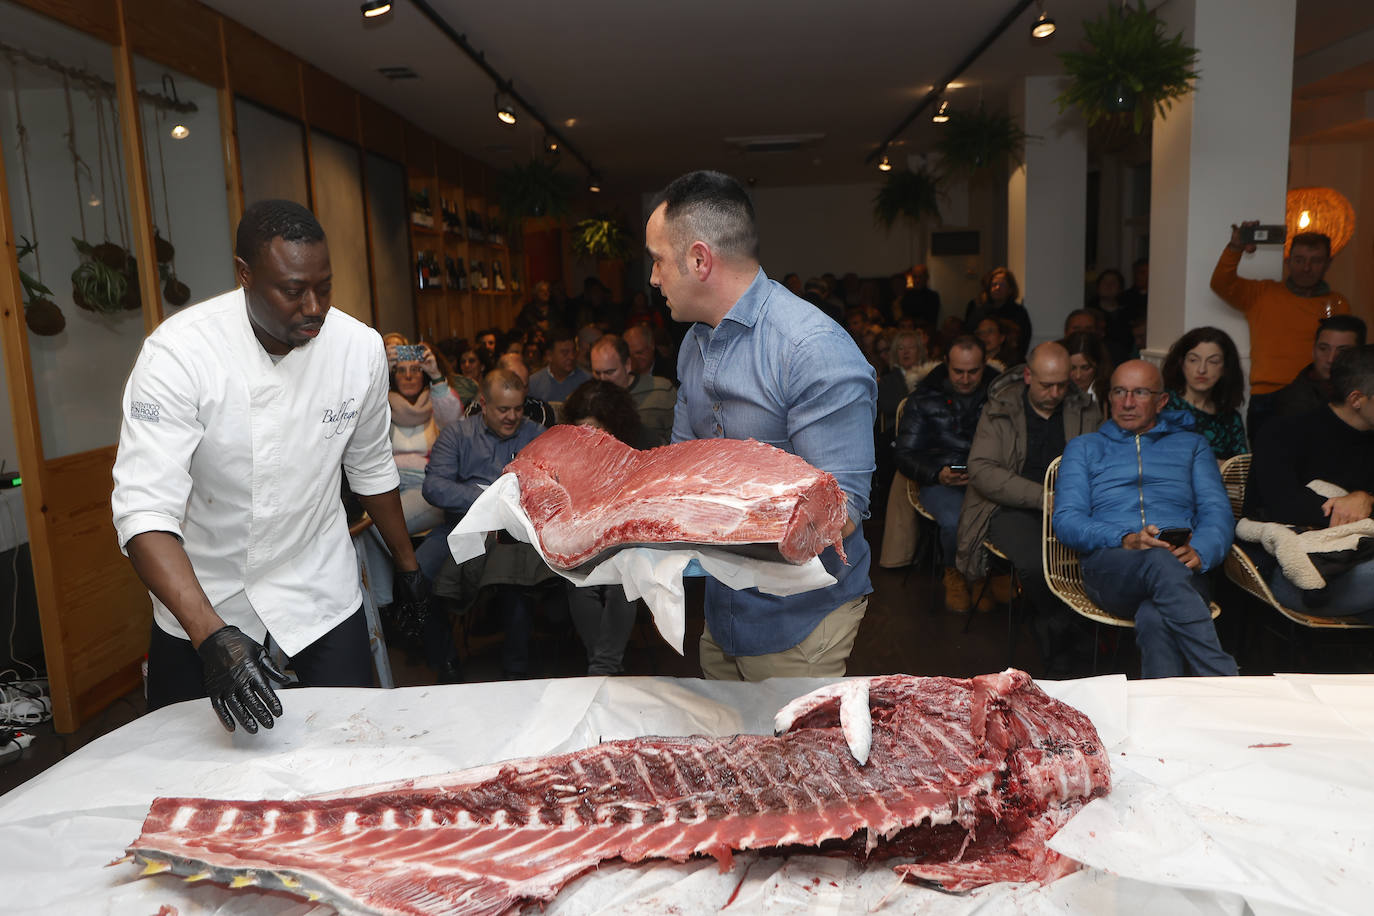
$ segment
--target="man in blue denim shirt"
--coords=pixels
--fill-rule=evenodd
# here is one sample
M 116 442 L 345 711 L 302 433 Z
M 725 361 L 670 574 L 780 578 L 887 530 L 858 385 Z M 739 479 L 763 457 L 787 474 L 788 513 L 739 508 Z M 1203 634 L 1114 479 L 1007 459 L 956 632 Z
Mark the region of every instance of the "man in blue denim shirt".
M 873 371 L 847 333 L 812 305 L 768 278 L 759 266 L 753 207 L 742 185 L 717 172 L 693 172 L 673 181 L 660 195 L 646 227 L 646 246 L 653 265 L 650 282 L 664 294 L 674 320 L 695 322 L 682 344 L 677 365 L 680 382 L 672 441 L 707 438 L 756 439 L 795 454 L 835 476 L 847 497 L 849 520 L 843 531 L 847 567 L 831 547 L 820 554 L 823 565 L 838 580 L 834 586 L 786 597 L 763 594 L 754 589 L 735 591 L 710 578 L 706 585 L 706 628 L 699 643 L 703 672 L 707 678 L 756 681 L 775 676 L 842 676 L 868 602 L 870 552 L 862 532 L 874 462 L 872 430 L 875 418 L 876 388 Z

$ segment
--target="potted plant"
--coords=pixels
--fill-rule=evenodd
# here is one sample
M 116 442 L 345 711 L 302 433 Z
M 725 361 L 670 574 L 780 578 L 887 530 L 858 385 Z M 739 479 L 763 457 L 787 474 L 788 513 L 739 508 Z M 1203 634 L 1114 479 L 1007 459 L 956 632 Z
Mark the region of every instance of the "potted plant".
M 1005 165 L 1016 166 L 1022 163 L 1025 143 L 1029 137 L 1007 112 L 990 112 L 980 103 L 977 109 L 958 110 L 950 112 L 950 120 L 941 127 L 936 149 L 942 159 L 940 169 L 944 175 L 970 177 L 989 173 Z
M 1102 18 L 1084 23 L 1087 46 L 1086 50 L 1063 52 L 1058 55 L 1072 84 L 1056 99 L 1062 111 L 1072 106 L 1080 109 L 1089 128 L 1104 121 L 1109 125 L 1128 126 L 1137 134 L 1142 133 L 1156 114 L 1163 119 L 1174 100 L 1194 91 L 1198 50 L 1184 43 L 1181 31 L 1170 38 L 1165 37 L 1165 23 L 1140 0 L 1137 7 L 1110 5 Z
M 614 300 L 619 301 L 623 298 L 626 261 L 631 249 L 630 238 L 619 218 L 603 213 L 582 220 L 574 225 L 572 237 L 572 247 L 575 254 L 596 260 L 598 278 L 609 289 Z
M 629 237 L 621 221 L 617 218 L 603 213 L 580 221 L 574 225 L 572 243 L 574 253 L 598 260 L 622 260 L 628 256 L 630 249 Z
M 24 310 L 26 324 L 33 333 L 40 336 L 55 336 L 65 329 L 65 318 L 60 309 L 51 299 L 52 294 L 51 290 L 34 277 L 25 272 L 21 266 L 19 270 L 20 281 L 25 295 Z M 36 244 L 21 236 L 17 252 L 17 261 L 22 262 L 24 258 L 36 251 Z
M 937 177 L 923 167 L 917 171 L 895 170 L 890 174 L 879 189 L 873 200 L 875 221 L 883 225 L 889 232 L 899 219 L 905 219 L 916 225 L 928 216 L 939 222 L 938 194 L 939 190 Z
M 519 227 L 523 219 L 545 217 L 558 218 L 566 214 L 574 180 L 569 176 L 559 172 L 553 164 L 537 158 L 533 158 L 523 165 L 516 165 L 500 173 L 496 183 L 502 215 L 512 228 Z
M 134 257 L 120 246 L 107 242 L 94 246 L 73 236 L 72 241 L 83 261 L 71 274 L 74 304 L 86 310 L 104 314 L 111 314 L 126 310 L 131 311 L 140 309 L 141 299 L 138 290 L 137 266 Z

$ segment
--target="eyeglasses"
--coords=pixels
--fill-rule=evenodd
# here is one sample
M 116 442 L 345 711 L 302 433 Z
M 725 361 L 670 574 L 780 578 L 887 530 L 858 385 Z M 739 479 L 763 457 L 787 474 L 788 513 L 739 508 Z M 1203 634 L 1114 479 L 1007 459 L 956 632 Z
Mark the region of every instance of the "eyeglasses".
M 1114 387 L 1109 390 L 1109 396 L 1114 399 L 1119 400 L 1124 400 L 1128 394 L 1139 400 L 1144 400 L 1162 394 L 1163 390 L 1156 390 L 1145 388 L 1139 388 L 1129 389 L 1122 387 Z

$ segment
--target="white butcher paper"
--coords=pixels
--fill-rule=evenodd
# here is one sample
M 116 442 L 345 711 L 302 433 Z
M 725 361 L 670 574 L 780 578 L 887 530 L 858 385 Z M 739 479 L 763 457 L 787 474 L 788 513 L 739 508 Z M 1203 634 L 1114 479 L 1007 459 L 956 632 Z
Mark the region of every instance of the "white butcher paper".
M 1374 675 L 1134 680 L 1113 676 L 1039 684 L 1048 694 L 1084 710 L 1099 731 L 1113 763 L 1114 793 L 1090 803 L 1052 838 L 1052 847 L 1085 863 L 1085 868 L 1049 885 L 999 883 L 958 895 L 896 881 L 889 863 L 856 864 L 829 856 L 737 854 L 734 868 L 722 873 L 714 861 L 605 863 L 567 885 L 544 911 L 550 916 L 765 913 L 775 916 L 838 914 L 1092 916 L 1366 914 L 1374 859 L 1374 736 L 1370 733 Z M 560 753 L 607 740 L 647 735 L 770 733 L 776 710 L 833 679 L 774 679 L 752 684 L 672 678 L 616 677 L 470 684 L 379 690 L 326 688 L 282 690 L 286 715 L 271 732 L 225 734 L 203 699 L 166 707 L 101 737 L 0 799 L 0 877 L 6 884 L 5 916 L 152 916 L 166 903 L 185 916 L 330 916 L 335 910 L 278 895 L 183 882 L 169 875 L 137 880 L 134 865 L 107 867 L 136 836 L 155 795 L 265 798 L 331 792 L 347 786 L 437 774 L 521 755 Z
M 816 557 L 801 565 L 743 557 L 724 549 L 705 547 L 634 547 L 620 550 L 585 574 L 564 570 L 547 561 L 532 523 L 521 506 L 518 479 L 512 472 L 501 476 L 478 497 L 447 540 L 455 561 L 461 563 L 485 552 L 486 533 L 502 529 L 532 546 L 551 569 L 577 586 L 622 585 L 628 600 L 645 599 L 661 635 L 680 654 L 684 653 L 685 625 L 685 603 L 683 571 L 691 560 L 696 559 L 705 572 L 732 589 L 756 588 L 765 593 L 786 596 L 834 585 L 835 581 Z

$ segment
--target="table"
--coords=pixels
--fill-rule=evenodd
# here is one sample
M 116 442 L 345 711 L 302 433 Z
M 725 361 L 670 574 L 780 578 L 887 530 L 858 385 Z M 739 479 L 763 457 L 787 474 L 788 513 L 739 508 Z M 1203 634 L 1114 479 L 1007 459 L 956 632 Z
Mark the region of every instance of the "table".
M 1212 914 L 1369 913 L 1374 870 L 1374 676 L 1293 676 L 1135 681 L 1113 676 L 1041 685 L 1092 716 L 1112 757 L 1115 787 L 1112 795 L 1092 803 L 1058 834 L 1053 845 L 1090 866 L 1047 887 L 999 884 L 960 896 L 897 883 L 888 867 L 803 855 L 780 858 L 741 854 L 733 871 L 722 875 L 712 861 L 605 867 L 570 884 L 547 910 L 550 914 L 716 912 L 734 896 L 730 913 L 953 913 Z M 106 868 L 136 836 L 153 796 L 286 797 L 469 767 L 502 759 L 576 749 L 606 739 L 652 734 L 769 732 L 775 709 L 825 681 L 786 678 L 752 685 L 665 678 L 582 678 L 386 690 L 303 689 L 284 692 L 285 715 L 271 732 L 225 734 L 202 701 L 164 708 L 103 737 L 0 799 L 0 842 L 7 914 L 154 914 L 167 903 L 188 914 L 328 914 L 333 910 L 280 896 L 183 883 L 167 876 L 137 880 L 132 864 Z

